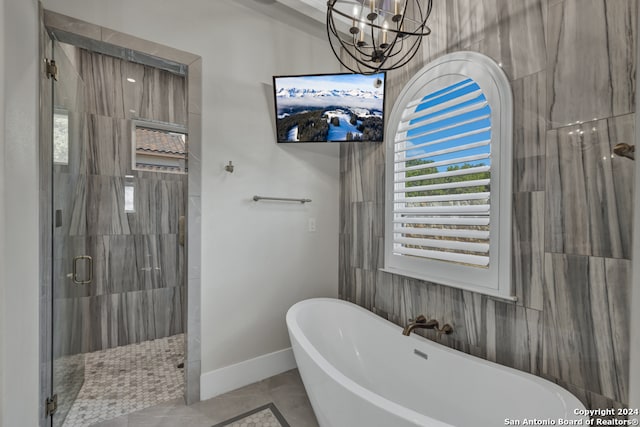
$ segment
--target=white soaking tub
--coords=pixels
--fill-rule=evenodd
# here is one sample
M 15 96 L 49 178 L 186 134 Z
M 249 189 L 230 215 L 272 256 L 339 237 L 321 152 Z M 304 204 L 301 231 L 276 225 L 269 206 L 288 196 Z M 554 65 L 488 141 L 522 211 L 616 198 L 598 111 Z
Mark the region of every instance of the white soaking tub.
M 563 421 L 573 423 L 563 425 L 586 425 L 587 418 L 575 414 L 585 409 L 578 399 L 564 389 L 542 378 L 462 353 L 416 335 L 403 336 L 401 328 L 358 306 L 342 300 L 319 298 L 299 302 L 289 309 L 286 319 L 295 359 L 315 413 L 321 427 L 392 427 L 421 426 L 494 427 L 508 425 L 562 425 Z

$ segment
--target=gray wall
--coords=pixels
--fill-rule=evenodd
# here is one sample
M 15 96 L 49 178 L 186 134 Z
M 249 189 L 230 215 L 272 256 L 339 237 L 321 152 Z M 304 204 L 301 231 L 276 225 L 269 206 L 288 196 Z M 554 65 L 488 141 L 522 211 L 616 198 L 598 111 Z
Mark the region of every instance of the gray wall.
M 434 3 L 434 12 L 429 25 L 434 31 L 409 67 L 390 73 L 387 78 L 388 112 L 406 81 L 426 63 L 446 53 L 461 50 L 480 51 L 500 63 L 512 83 L 514 99 L 513 281 L 519 301 L 513 304 L 470 292 L 379 272 L 383 264 L 384 210 L 384 144 L 342 145 L 341 154 L 340 295 L 400 325 L 419 313 L 452 324 L 456 333 L 441 340 L 446 345 L 474 355 L 550 379 L 570 390 L 589 407 L 613 407 L 628 402 L 631 248 L 634 163 L 627 159 L 610 157 L 615 143 L 634 141 L 637 1 L 525 0 L 450 0 Z
M 5 296 L 3 291 L 4 287 L 4 277 L 0 273 L 0 413 L 4 412 L 3 408 L 4 404 L 3 394 L 4 390 L 3 366 L 4 352 L 4 321 L 3 317 Z M 0 271 L 5 271 L 4 256 L 4 241 L 5 243 L 4 220 L 4 175 L 0 172 Z M 0 42 L 0 81 L 4 82 L 5 75 L 4 50 L 5 31 L 4 14 L 4 0 L 0 0 L 0 22 L 3 26 L 3 30 L 0 33 L 0 38 L 3 42 Z M 4 123 L 5 117 L 5 110 L 4 101 L 0 105 L 0 165 L 4 165 L 4 143 L 5 127 Z M 4 100 L 4 83 L 0 87 L 0 99 Z M 3 427 L 3 417 L 0 416 L 0 427 Z
M 187 125 L 187 99 L 185 78 L 171 73 L 65 45 L 65 53 L 85 84 L 78 91 L 81 108 L 70 116 L 71 144 L 69 165 L 55 165 L 54 170 L 55 209 L 63 210 L 63 225 L 54 231 L 54 275 L 56 281 L 54 300 L 54 331 L 64 328 L 54 350 L 56 356 L 94 351 L 183 333 L 186 302 L 185 269 L 185 249 L 178 244 L 178 217 L 186 215 L 186 175 L 132 170 L 131 118 L 139 118 Z M 66 276 L 72 269 L 73 256 L 88 254 L 94 259 L 94 279 L 91 285 L 76 285 Z M 124 191 L 125 175 L 132 175 L 135 188 L 135 213 L 126 213 L 124 209 Z M 127 82 L 128 77 L 135 78 L 135 83 Z M 73 329 L 69 324 L 82 326 Z M 56 105 L 64 100 L 56 99 Z
M 4 87 L 5 123 L 3 149 L 4 159 L 2 170 L 5 184 L 3 196 L 4 214 L 4 268 L 0 273 L 2 332 L 4 356 L 2 362 L 2 397 L 4 401 L 0 417 L 3 427 L 18 425 L 37 425 L 39 416 L 38 371 L 38 319 L 39 315 L 38 306 L 39 297 L 38 250 L 38 115 L 38 73 L 40 62 L 37 57 L 38 47 L 38 10 L 36 2 L 16 2 L 6 1 L 4 5 L 4 21 L 2 26 L 5 62 Z

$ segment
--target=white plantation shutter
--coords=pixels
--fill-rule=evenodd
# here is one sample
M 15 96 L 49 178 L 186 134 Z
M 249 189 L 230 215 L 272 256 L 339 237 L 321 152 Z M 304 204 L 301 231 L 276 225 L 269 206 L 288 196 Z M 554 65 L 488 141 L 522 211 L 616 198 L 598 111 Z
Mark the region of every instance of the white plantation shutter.
M 495 63 L 482 55 L 471 52 L 461 52 L 448 55 L 429 65 L 406 85 L 393 109 L 387 133 L 387 186 L 385 270 L 426 280 L 511 299 L 510 266 L 511 132 L 511 94 L 507 79 Z
M 395 253 L 485 267 L 489 266 L 490 180 L 491 112 L 486 98 L 477 83 L 467 77 L 458 82 L 408 103 L 396 132 L 394 168 L 394 212 L 393 237 Z M 465 225 L 465 218 L 473 218 L 479 224 Z M 430 220 L 430 225 L 412 222 L 416 219 Z M 422 164 L 408 166 L 411 161 Z M 480 175 L 482 179 L 466 179 Z M 428 240 L 425 236 L 437 236 Z M 437 162 L 440 166 L 430 166 Z

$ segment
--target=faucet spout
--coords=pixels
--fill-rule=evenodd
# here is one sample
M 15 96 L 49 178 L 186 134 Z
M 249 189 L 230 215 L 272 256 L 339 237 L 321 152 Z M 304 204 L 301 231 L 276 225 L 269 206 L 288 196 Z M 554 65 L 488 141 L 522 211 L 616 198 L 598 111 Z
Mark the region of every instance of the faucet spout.
M 439 325 L 438 321 L 434 319 L 429 320 L 428 321 L 424 315 L 419 315 L 415 320 L 410 322 L 403 330 L 403 335 L 409 336 L 412 331 L 417 328 L 430 329 L 438 329 Z

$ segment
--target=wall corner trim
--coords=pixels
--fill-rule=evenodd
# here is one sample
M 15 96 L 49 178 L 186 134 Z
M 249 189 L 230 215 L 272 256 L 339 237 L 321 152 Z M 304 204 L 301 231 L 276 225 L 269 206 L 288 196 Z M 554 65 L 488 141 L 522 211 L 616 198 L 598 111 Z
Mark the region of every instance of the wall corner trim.
M 274 352 L 228 366 L 207 372 L 201 375 L 201 400 L 206 400 L 284 372 L 293 369 L 297 367 L 293 353 L 292 348 L 291 347 Z

